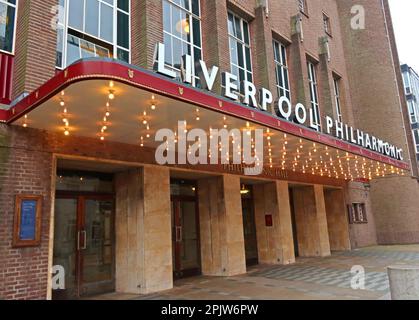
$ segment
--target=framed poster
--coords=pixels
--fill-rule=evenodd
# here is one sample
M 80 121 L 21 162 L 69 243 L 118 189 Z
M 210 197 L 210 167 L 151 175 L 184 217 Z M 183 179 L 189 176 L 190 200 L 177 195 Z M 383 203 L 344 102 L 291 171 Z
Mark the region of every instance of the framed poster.
M 42 196 L 35 196 L 17 195 L 15 203 L 14 229 L 13 232 L 13 247 L 30 247 L 39 246 L 41 241 L 41 226 L 42 204 Z

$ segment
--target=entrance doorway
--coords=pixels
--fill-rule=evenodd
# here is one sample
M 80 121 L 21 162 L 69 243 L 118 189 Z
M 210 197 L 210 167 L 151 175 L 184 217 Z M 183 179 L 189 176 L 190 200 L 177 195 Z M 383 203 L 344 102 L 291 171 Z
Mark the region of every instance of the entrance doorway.
M 199 215 L 197 195 L 197 186 L 195 181 L 177 180 L 171 180 L 171 203 L 172 231 L 173 265 L 174 279 L 179 279 L 199 275 L 201 274 L 200 243 L 199 226 Z
M 57 186 L 55 206 L 55 222 L 53 263 L 63 267 L 65 272 L 65 289 L 53 291 L 53 299 L 76 299 L 87 296 L 111 292 L 115 291 L 114 234 L 114 223 L 115 201 L 113 191 L 113 175 L 108 175 L 78 172 L 59 173 L 57 180 Z
M 257 236 L 256 231 L 256 224 L 255 217 L 254 204 L 252 190 L 252 186 L 242 185 L 241 192 L 242 201 L 243 223 L 244 232 L 245 248 L 246 262 L 247 266 L 257 265 L 259 263 L 258 258 Z
M 294 249 L 294 253 L 296 258 L 299 257 L 299 252 L 298 237 L 297 233 L 296 216 L 294 201 L 294 195 L 293 188 L 289 188 L 290 205 L 292 224 L 293 235 Z

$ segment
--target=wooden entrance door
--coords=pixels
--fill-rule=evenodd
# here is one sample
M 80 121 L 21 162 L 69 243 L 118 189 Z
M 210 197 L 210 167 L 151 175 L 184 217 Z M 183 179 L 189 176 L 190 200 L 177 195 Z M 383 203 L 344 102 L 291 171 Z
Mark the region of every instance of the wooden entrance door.
M 54 265 L 61 265 L 65 271 L 65 289 L 54 291 L 52 296 L 56 299 L 76 299 L 86 296 L 111 292 L 115 290 L 114 237 L 114 197 L 110 195 L 65 193 L 57 193 L 55 207 L 54 254 Z
M 199 222 L 198 211 L 198 205 L 195 197 L 172 196 L 172 200 L 171 204 L 172 208 L 172 232 L 173 258 L 174 278 L 177 279 L 201 274 L 200 255 Z

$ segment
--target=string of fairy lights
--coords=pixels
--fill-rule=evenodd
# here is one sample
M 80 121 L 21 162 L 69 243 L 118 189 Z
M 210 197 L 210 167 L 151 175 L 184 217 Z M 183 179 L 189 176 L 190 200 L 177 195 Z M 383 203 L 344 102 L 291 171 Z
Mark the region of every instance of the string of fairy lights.
M 310 146 L 306 146 L 309 142 L 302 139 L 284 133 L 279 143 L 273 140 L 280 138 L 280 134 L 275 134 L 271 129 L 267 128 L 264 135 L 265 139 L 264 144 L 265 148 L 264 153 L 269 169 L 278 168 L 282 170 L 287 170 L 325 177 L 348 180 L 362 179 L 370 180 L 376 177 L 384 177 L 389 174 L 398 175 L 405 175 L 404 171 L 398 168 L 372 160 L 350 154 L 346 152 L 338 150 L 331 150 L 330 147 L 321 145 L 314 143 Z M 219 155 L 218 159 L 224 159 L 230 162 L 234 153 L 241 157 L 244 157 L 243 143 L 237 141 L 242 138 L 234 135 L 229 137 L 230 147 L 228 150 L 222 148 L 222 141 L 218 142 L 219 148 Z M 204 115 L 200 108 L 195 108 L 195 124 L 189 124 L 185 121 L 183 124 L 186 134 L 189 129 L 202 127 L 202 122 Z M 141 135 L 141 147 L 145 146 L 147 141 L 150 137 L 150 120 L 144 121 L 148 113 L 144 110 L 143 117 L 143 125 L 147 126 L 146 135 Z M 248 121 L 241 130 L 246 135 L 251 136 L 256 128 Z M 252 156 L 256 158 L 256 163 L 259 165 L 261 160 L 257 158 L 255 146 L 255 140 L 252 136 L 251 140 Z M 229 129 L 228 118 L 222 114 L 221 118 L 222 128 Z M 211 147 L 214 137 L 214 129 L 210 125 L 208 131 L 210 140 L 209 144 Z M 191 154 L 196 151 L 191 143 L 187 147 L 187 153 Z M 210 160 L 214 156 L 212 149 L 208 147 L 208 157 Z M 174 143 L 178 145 L 177 126 L 174 129 L 175 134 Z M 202 147 L 202 142 L 199 137 L 196 142 L 199 149 Z M 170 152 L 170 141 L 166 141 L 166 151 Z M 152 99 L 153 102 L 151 110 L 155 110 L 155 97 L 153 94 Z M 275 155 L 275 147 L 278 146 L 279 155 Z M 291 146 L 298 144 L 293 150 Z
M 264 159 L 259 159 L 256 148 L 255 138 L 253 134 L 257 128 L 247 120 L 239 131 L 251 138 L 251 155 L 259 166 L 263 160 L 264 165 L 270 168 L 344 180 L 349 180 L 363 179 L 368 180 L 389 175 L 405 175 L 405 171 L 390 165 L 326 146 L 284 133 L 274 132 L 268 128 L 264 129 Z M 153 147 L 152 130 L 153 113 L 157 110 L 158 101 L 154 93 L 139 113 L 140 138 L 139 143 L 140 147 Z M 100 121 L 98 137 L 102 141 L 108 138 L 111 122 L 112 104 L 116 97 L 116 90 L 114 82 L 110 80 L 107 90 L 107 98 L 103 110 L 104 114 Z M 244 157 L 245 153 L 242 137 L 238 137 L 234 134 L 229 136 L 229 147 L 227 148 L 219 141 L 218 158 L 232 164 L 235 155 L 240 157 L 245 165 Z M 69 108 L 66 103 L 65 93 L 63 90 L 58 96 L 62 129 L 65 136 L 70 136 L 72 128 L 70 124 L 71 116 Z M 205 114 L 200 108 L 196 108 L 194 116 L 195 123 L 183 123 L 185 133 L 194 128 L 203 128 Z M 187 148 L 188 155 L 201 149 L 203 143 L 199 137 L 195 143 L 188 143 Z M 166 141 L 166 151 L 169 152 L 171 146 L 179 144 L 177 121 L 174 129 L 175 135 L 174 141 Z M 223 129 L 229 129 L 232 125 L 226 115 L 220 115 L 219 123 Z M 210 141 L 209 146 L 213 146 L 213 139 L 216 138 L 211 124 L 208 129 Z M 28 127 L 29 123 L 28 114 L 23 117 L 23 127 Z M 212 149 L 208 146 L 208 160 L 215 156 Z
M 108 100 L 105 104 L 104 111 L 104 115 L 101 121 L 100 122 L 100 131 L 98 135 L 101 141 L 103 141 L 106 139 L 108 130 L 109 130 L 111 124 L 110 120 L 111 114 L 111 103 L 115 98 L 114 82 L 110 80 L 109 84 L 108 97 L 107 95 Z

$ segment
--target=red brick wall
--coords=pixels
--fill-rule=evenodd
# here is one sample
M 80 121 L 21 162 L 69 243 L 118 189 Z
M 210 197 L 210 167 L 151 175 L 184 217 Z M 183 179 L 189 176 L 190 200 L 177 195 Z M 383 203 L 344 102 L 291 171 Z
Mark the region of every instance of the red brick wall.
M 57 40 L 56 33 L 51 24 L 54 19 L 54 15 L 53 8 L 58 4 L 58 0 L 20 0 L 17 20 L 15 62 L 13 93 L 13 99 L 19 96 L 25 92 L 30 92 L 34 90 L 49 79 L 55 75 L 56 47 Z
M 353 110 L 356 126 L 393 143 L 403 148 L 405 160 L 409 162 L 409 151 L 412 147 L 404 129 L 409 127 L 406 115 L 401 113 L 407 111 L 400 98 L 401 82 L 400 70 L 391 24 L 389 13 L 383 10 L 381 0 L 364 0 L 360 1 L 338 1 L 339 11 L 341 15 L 341 26 L 344 42 L 346 63 L 348 67 L 350 90 L 353 102 Z M 383 244 L 391 244 L 410 243 L 419 241 L 419 218 L 417 213 L 419 205 L 419 183 L 410 176 L 378 179 L 371 182 L 371 206 L 376 220 L 378 243 Z M 359 4 L 364 6 L 366 14 L 366 30 L 352 30 L 350 26 L 351 15 L 350 10 L 353 4 Z
M 30 150 L 33 145 L 43 145 L 43 138 L 37 134 L 33 135 L 24 135 L 16 134 L 3 125 L 0 125 L 0 299 L 45 299 L 47 296 L 48 256 L 51 191 L 50 187 L 52 167 L 52 158 L 51 154 L 41 151 Z M 17 194 L 42 195 L 44 200 L 42 214 L 42 240 L 40 246 L 35 248 L 16 249 L 12 248 L 12 236 L 15 202 L 15 198 Z M 13 144 L 13 148 L 8 147 Z
M 372 204 L 369 189 L 365 187 L 362 183 L 350 183 L 346 191 L 345 199 L 347 204 L 358 203 L 365 203 L 366 208 L 366 212 L 368 223 L 364 224 L 350 224 L 349 228 L 351 244 L 352 249 L 370 246 L 377 245 L 377 239 L 375 217 L 374 213 L 372 209 Z M 349 212 L 347 211 L 346 213 L 349 221 L 348 216 Z

